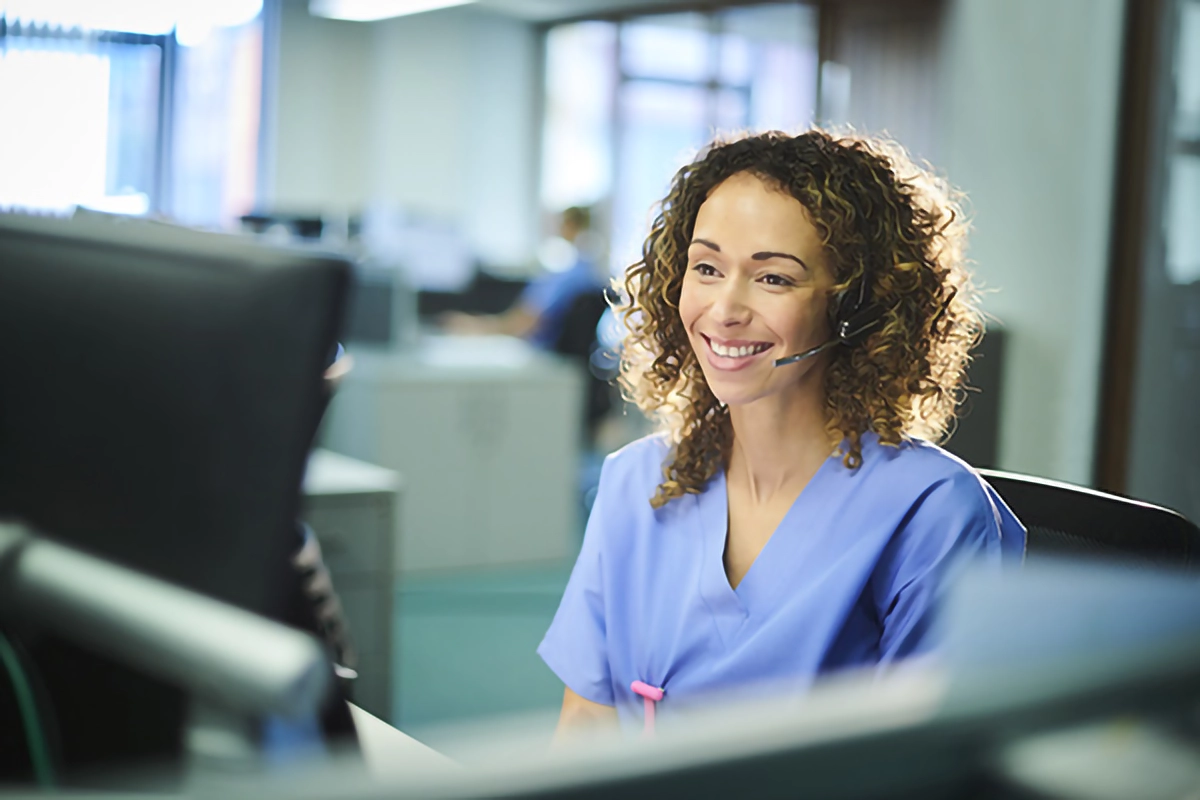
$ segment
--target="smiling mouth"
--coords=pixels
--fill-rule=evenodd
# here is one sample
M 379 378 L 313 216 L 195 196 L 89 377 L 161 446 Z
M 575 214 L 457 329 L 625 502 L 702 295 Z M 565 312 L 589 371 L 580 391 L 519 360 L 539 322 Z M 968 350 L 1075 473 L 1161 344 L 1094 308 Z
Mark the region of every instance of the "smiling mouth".
M 723 358 L 748 358 L 764 352 L 770 349 L 772 345 L 768 343 L 754 343 L 745 345 L 728 347 L 712 340 L 711 338 L 702 334 L 710 349 L 714 354 Z

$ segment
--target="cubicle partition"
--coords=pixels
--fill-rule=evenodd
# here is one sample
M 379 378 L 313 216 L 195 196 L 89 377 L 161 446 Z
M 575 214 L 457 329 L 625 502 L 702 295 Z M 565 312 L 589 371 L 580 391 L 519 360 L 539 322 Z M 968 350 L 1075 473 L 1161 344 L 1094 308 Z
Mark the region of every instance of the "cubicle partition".
M 583 378 L 575 366 L 534 349 L 523 341 L 501 337 L 424 337 L 415 349 L 393 352 L 351 350 L 356 366 L 342 384 L 327 414 L 321 439 L 327 449 L 398 472 L 405 484 L 404 502 L 396 519 L 393 570 L 397 573 L 422 573 L 569 561 L 581 540 L 582 516 L 579 482 L 582 436 L 579 412 Z

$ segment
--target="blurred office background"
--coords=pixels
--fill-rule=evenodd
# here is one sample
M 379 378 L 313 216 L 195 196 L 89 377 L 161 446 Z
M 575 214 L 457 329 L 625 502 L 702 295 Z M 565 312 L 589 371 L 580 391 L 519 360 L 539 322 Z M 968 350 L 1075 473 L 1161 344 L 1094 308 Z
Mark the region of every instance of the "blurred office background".
M 556 706 L 562 687 L 534 655 L 578 548 L 599 459 L 649 428 L 614 395 L 597 405 L 618 339 L 593 310 L 578 341 L 544 350 L 520 341 L 437 335 L 438 316 L 450 310 L 495 314 L 515 302 L 526 283 L 555 266 L 547 246 L 568 206 L 590 209 L 595 268 L 610 277 L 636 259 L 652 208 L 673 174 L 714 133 L 827 124 L 890 134 L 968 193 L 974 227 L 970 253 L 993 323 L 971 374 L 978 390 L 950 447 L 975 463 L 1117 491 L 1200 515 L 1200 157 L 1200 3 L 1195 0 L 838 0 L 738 3 L 649 0 L 413 0 L 3 1 L 0 13 L 0 207 L 63 215 L 75 208 L 165 218 L 182 224 L 343 252 L 356 261 L 359 281 L 344 337 L 356 364 L 331 407 L 320 441 L 325 458 L 309 477 L 310 513 L 346 605 L 375 712 L 417 736 L 442 721 Z M 361 557 L 369 537 L 388 539 L 388 559 Z

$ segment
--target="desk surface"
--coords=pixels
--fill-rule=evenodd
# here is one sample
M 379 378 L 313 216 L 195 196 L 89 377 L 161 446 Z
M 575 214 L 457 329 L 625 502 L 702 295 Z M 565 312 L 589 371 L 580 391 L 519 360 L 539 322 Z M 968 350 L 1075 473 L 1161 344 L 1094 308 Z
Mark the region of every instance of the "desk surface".
M 401 487 L 401 478 L 395 471 L 323 449 L 316 449 L 310 454 L 303 485 L 304 494 L 312 495 L 356 494 L 394 491 Z
M 544 351 L 521 339 L 507 336 L 455 336 L 428 334 L 422 336 L 412 348 L 396 350 L 353 349 L 354 365 L 342 384 L 366 381 L 408 382 L 413 381 L 471 382 L 478 381 L 547 379 L 552 380 L 571 380 L 575 378 L 577 368 L 561 357 Z
M 353 704 L 348 704 L 356 727 L 364 759 L 370 772 L 377 777 L 382 777 L 406 775 L 414 770 L 422 771 L 452 768 L 456 765 L 452 760 L 421 743 Z

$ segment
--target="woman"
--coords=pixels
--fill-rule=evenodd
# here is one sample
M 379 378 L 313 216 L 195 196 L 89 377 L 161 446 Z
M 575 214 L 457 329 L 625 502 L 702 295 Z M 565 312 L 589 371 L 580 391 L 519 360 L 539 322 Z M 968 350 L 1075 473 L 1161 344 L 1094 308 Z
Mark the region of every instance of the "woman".
M 961 558 L 1021 559 L 1025 529 L 971 468 L 931 443 L 945 436 L 953 420 L 970 348 L 980 337 L 981 319 L 961 257 L 966 224 L 950 190 L 889 142 L 812 130 L 797 136 L 771 133 L 716 144 L 678 172 L 637 262 L 626 277 L 628 339 L 621 377 L 631 398 L 660 421 L 663 433 L 636 442 L 607 458 L 581 553 L 539 654 L 566 684 L 560 731 L 601 721 L 641 722 L 643 702 L 631 685 L 663 690 L 661 714 L 711 693 L 759 683 L 801 690 L 822 673 L 853 667 L 884 667 L 928 647 L 933 605 L 949 567 Z

